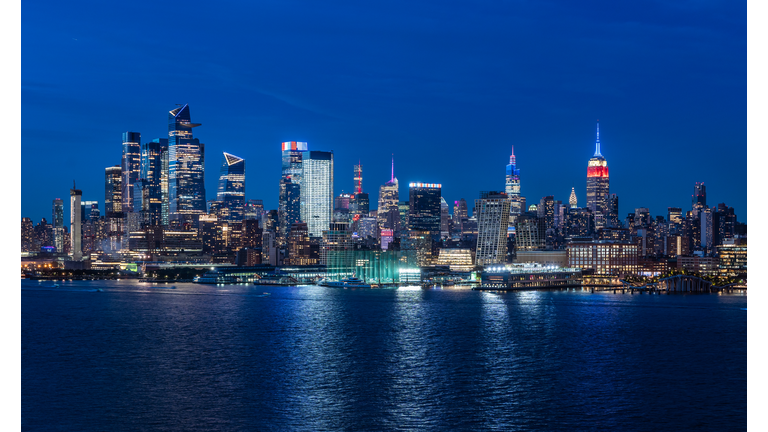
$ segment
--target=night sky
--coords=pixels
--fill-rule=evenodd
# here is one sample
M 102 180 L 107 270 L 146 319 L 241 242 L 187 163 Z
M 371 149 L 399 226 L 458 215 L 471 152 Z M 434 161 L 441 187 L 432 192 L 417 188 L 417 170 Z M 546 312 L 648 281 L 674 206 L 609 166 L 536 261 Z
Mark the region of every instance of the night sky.
M 277 209 L 281 141 L 308 141 L 310 150 L 335 151 L 335 194 L 353 191 L 353 164 L 360 160 L 364 169 L 363 186 L 374 208 L 379 186 L 389 179 L 392 152 L 402 200 L 411 181 L 441 183 L 448 203 L 463 197 L 471 204 L 481 190 L 503 190 L 510 150 L 513 145 L 521 173 L 521 191 L 531 205 L 547 194 L 565 202 L 574 186 L 581 206 L 585 206 L 587 161 L 595 151 L 595 121 L 600 118 L 602 151 L 611 171 L 610 191 L 619 195 L 621 220 L 636 207 L 649 207 L 653 215 L 665 215 L 669 205 L 690 210 L 694 181 L 705 182 L 710 207 L 722 201 L 735 209 L 739 221 L 747 221 L 747 74 L 746 3 L 737 1 L 579 2 L 362 2 L 228 1 L 174 2 L 35 1 L 22 4 L 22 115 L 21 216 L 51 220 L 51 202 L 57 196 L 65 200 L 65 224 L 69 224 L 69 192 L 74 178 L 85 200 L 98 200 L 103 213 L 104 167 L 120 164 L 122 131 L 141 132 L 143 142 L 167 135 L 167 111 L 188 102 L 193 121 L 203 125 L 193 132 L 206 146 L 206 199 L 214 199 L 223 150 L 246 159 L 246 199 L 263 199 L 267 209 Z

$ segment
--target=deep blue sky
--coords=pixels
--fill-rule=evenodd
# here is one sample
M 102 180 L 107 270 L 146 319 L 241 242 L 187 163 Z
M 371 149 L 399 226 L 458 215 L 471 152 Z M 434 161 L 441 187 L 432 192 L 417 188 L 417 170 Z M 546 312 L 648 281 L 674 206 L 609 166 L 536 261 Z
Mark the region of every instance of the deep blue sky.
M 22 12 L 22 216 L 51 219 L 51 200 L 62 197 L 68 214 L 68 192 L 74 178 L 85 199 L 98 200 L 103 211 L 104 167 L 120 163 L 122 131 L 140 131 L 143 141 L 167 136 L 167 113 L 178 103 L 189 103 L 197 137 L 206 144 L 207 199 L 214 199 L 222 150 L 246 158 L 246 198 L 262 198 L 269 209 L 277 207 L 281 141 L 308 141 L 310 149 L 335 151 L 335 193 L 353 190 L 353 165 L 360 158 L 364 167 L 364 188 L 375 202 L 379 186 L 389 179 L 390 155 L 395 153 L 395 173 L 406 197 L 408 181 L 441 182 L 447 202 L 464 197 L 471 204 L 481 190 L 502 190 L 511 145 L 515 146 L 524 197 L 532 204 L 547 194 L 566 202 L 572 186 L 584 206 L 587 162 L 594 152 L 595 119 L 600 118 L 602 150 L 611 170 L 611 192 L 619 194 L 621 219 L 636 207 L 649 207 L 654 215 L 665 215 L 669 205 L 689 209 L 694 181 L 706 182 L 709 206 L 722 201 L 734 207 L 740 221 L 747 221 L 747 149 L 746 2 L 701 2 L 445 2 L 239 2 L 225 0 L 213 2 L 154 2 L 55 1 L 24 2 Z

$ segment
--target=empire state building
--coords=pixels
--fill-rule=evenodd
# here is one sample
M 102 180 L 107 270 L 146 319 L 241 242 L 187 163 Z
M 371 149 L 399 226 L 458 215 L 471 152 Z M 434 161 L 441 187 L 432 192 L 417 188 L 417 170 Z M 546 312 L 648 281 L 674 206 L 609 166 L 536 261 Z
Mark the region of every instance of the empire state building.
M 606 160 L 601 153 L 600 149 L 599 126 L 599 121 L 597 127 L 596 149 L 595 153 L 588 163 L 587 180 L 587 207 L 594 213 L 596 220 L 602 220 L 607 216 L 609 209 L 609 171 Z

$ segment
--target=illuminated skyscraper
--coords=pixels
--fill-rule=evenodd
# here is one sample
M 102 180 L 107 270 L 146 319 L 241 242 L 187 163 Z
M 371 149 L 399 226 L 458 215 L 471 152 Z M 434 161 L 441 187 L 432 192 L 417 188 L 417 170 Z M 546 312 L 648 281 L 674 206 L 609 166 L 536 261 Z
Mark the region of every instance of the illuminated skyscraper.
M 279 218 L 279 226 L 278 231 L 281 239 L 286 239 L 291 226 L 295 222 L 300 221 L 300 191 L 302 175 L 302 168 L 303 152 L 308 151 L 308 146 L 306 142 L 300 142 L 293 141 L 281 143 L 281 174 L 279 204 L 278 210 Z
M 694 212 L 694 216 L 698 217 L 698 212 L 707 207 L 706 202 L 706 186 L 701 182 L 696 182 L 694 188 L 694 193 L 692 196 L 692 211 Z
M 684 217 L 683 219 L 682 209 L 680 208 L 672 207 L 668 207 L 668 216 L 667 218 L 670 224 L 682 224 Z
M 599 122 L 597 128 L 596 151 L 594 155 L 589 161 L 588 165 L 587 184 L 587 208 L 591 210 L 597 219 L 607 217 L 609 210 L 609 171 L 606 160 L 601 153 L 600 149 L 599 128 Z M 601 215 L 599 218 L 597 212 Z
M 510 227 L 514 228 L 516 222 L 517 216 L 523 212 L 520 193 L 521 191 L 520 186 L 519 171 L 516 167 L 516 158 L 514 154 L 514 148 L 513 146 L 509 164 L 506 167 L 506 180 L 505 191 L 511 203 L 510 208 L 510 219 L 509 221 Z
M 278 232 L 282 240 L 286 240 L 292 224 L 301 221 L 300 206 L 300 186 L 292 182 L 291 176 L 289 176 L 280 180 L 278 221 Z
M 137 183 L 141 185 L 140 189 L 142 193 L 141 199 L 142 207 L 139 209 L 134 206 L 134 211 L 142 211 L 143 215 L 142 219 L 145 224 L 155 226 L 163 224 L 163 209 L 167 210 L 167 194 L 165 201 L 163 198 L 163 180 L 165 180 L 165 188 L 167 193 L 167 174 L 163 169 L 163 157 L 167 163 L 168 139 L 155 139 L 153 141 L 142 143 L 140 181 Z
M 193 138 L 192 129 L 202 124 L 191 123 L 189 105 L 185 104 L 169 112 L 168 165 L 169 215 L 172 222 L 196 222 L 199 215 L 206 213 L 206 196 L 204 180 L 204 144 L 199 142 L 199 139 Z
M 140 133 L 134 132 L 124 132 L 122 135 L 122 162 L 121 166 L 122 172 L 122 192 L 123 200 L 122 211 L 126 212 L 133 211 L 134 191 L 134 184 L 140 179 L 141 161 L 141 137 Z
M 608 226 L 615 228 L 620 228 L 619 215 L 619 199 L 617 194 L 610 194 L 609 201 L 608 216 L 607 218 Z
M 510 212 L 509 208 L 511 202 L 505 193 L 492 192 L 477 200 L 475 205 L 478 229 L 476 260 L 477 265 L 501 264 L 505 262 L 507 250 L 507 231 L 509 224 Z
M 441 238 L 448 238 L 450 235 L 450 218 L 449 207 L 443 196 L 441 198 Z
M 53 202 L 53 208 L 52 215 L 54 244 L 57 252 L 62 253 L 64 249 L 64 231 L 63 200 L 56 198 Z
M 35 249 L 35 238 L 34 227 L 33 223 L 31 219 L 23 216 L 21 224 L 21 252 L 38 252 Z
M 105 214 L 107 217 L 111 213 L 117 213 L 122 212 L 122 168 L 116 165 L 105 169 Z
M 302 175 L 300 190 L 301 220 L 307 223 L 309 237 L 321 237 L 323 231 L 328 230 L 332 219 L 333 207 L 333 189 L 334 183 L 333 168 L 333 152 L 317 151 L 305 151 L 302 156 Z
M 398 203 L 399 205 L 399 185 L 398 180 L 394 176 L 393 161 L 392 166 L 391 179 L 380 187 L 377 215 L 377 219 L 379 228 L 386 229 L 391 229 L 397 232 L 400 232 L 400 221 Z
M 370 212 L 369 194 L 365 192 L 361 192 L 354 195 L 354 200 L 350 200 L 350 214 L 359 218 L 368 216 Z
M 82 259 L 81 232 L 82 227 L 81 224 L 81 203 L 82 191 L 76 189 L 74 185 L 70 191 L 71 199 L 71 215 L 70 222 L 71 244 L 72 258 L 74 261 L 78 261 Z
M 455 233 L 461 233 L 463 224 L 468 218 L 468 211 L 466 199 L 462 198 L 459 200 L 454 202 L 454 206 L 452 218 L 453 220 L 453 229 Z
M 572 191 L 569 198 L 569 204 L 571 208 L 576 208 L 578 202 L 577 197 L 575 193 L 575 188 L 572 188 Z
M 242 221 L 244 212 L 245 200 L 245 161 L 241 158 L 228 153 L 224 152 L 220 173 L 218 188 L 217 199 L 227 211 L 225 220 L 230 221 Z
M 423 183 L 409 183 L 409 203 L 408 228 L 413 231 L 429 232 L 433 239 L 439 239 L 441 227 L 441 184 Z
M 106 227 L 108 243 L 106 249 L 114 252 L 121 249 L 123 228 L 122 195 L 122 170 L 120 166 L 114 166 L 105 168 L 105 213 L 107 228 Z

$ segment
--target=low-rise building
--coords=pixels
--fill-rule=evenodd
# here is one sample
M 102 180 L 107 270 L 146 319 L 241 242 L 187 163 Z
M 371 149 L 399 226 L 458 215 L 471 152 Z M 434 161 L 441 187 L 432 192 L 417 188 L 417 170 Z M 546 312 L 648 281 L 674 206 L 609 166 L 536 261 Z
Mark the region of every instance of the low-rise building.
M 684 270 L 688 272 L 701 274 L 702 275 L 715 275 L 718 271 L 718 264 L 719 260 L 715 257 L 711 257 L 694 255 L 695 256 L 677 256 L 677 266 L 678 270 Z
M 608 240 L 597 240 L 577 239 L 567 244 L 568 258 L 568 266 L 583 269 L 592 269 L 595 275 L 617 275 L 638 274 L 638 246 L 632 243 L 624 242 L 616 242 Z
M 548 266 L 568 267 L 569 265 L 567 250 L 554 250 L 550 251 L 542 250 L 538 251 L 534 250 L 532 251 L 517 251 L 515 261 L 515 263 L 525 263 L 538 264 Z
M 442 266 L 448 266 L 451 271 L 460 272 L 468 272 L 472 271 L 473 263 L 472 251 L 468 248 L 443 248 L 439 250 L 439 254 L 437 262 L 437 265 Z
M 738 238 L 726 239 L 722 245 L 718 246 L 719 261 L 718 264 L 718 271 L 720 275 L 733 277 L 738 275 L 747 273 L 747 244 L 746 239 Z

